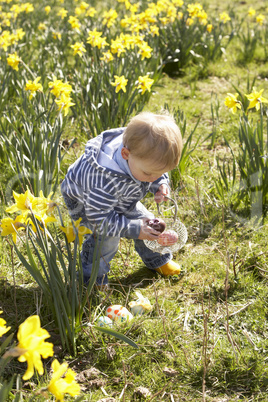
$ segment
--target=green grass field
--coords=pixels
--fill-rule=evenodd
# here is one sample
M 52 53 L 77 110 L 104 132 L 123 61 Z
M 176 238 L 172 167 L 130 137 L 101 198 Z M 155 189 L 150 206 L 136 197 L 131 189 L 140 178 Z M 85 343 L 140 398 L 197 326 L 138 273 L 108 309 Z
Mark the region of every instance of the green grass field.
M 77 335 L 77 351 L 72 352 L 62 345 L 58 330 L 46 297 L 16 254 L 11 236 L 0 236 L 0 311 L 11 330 L 0 339 L 0 347 L 10 332 L 14 333 L 14 343 L 19 325 L 29 316 L 39 314 L 43 328 L 49 331 L 54 347 L 54 355 L 61 363 L 66 361 L 77 374 L 76 378 L 81 388 L 80 401 L 211 401 L 215 402 L 236 401 L 268 401 L 268 342 L 267 185 L 265 181 L 268 175 L 267 156 L 267 103 L 263 100 L 263 161 L 262 203 L 257 205 L 253 190 L 242 197 L 240 180 L 243 176 L 236 158 L 235 186 L 231 187 L 233 154 L 238 158 L 242 148 L 240 133 L 243 119 L 240 109 L 234 114 L 224 105 L 228 93 L 250 94 L 255 87 L 268 100 L 268 9 L 265 0 L 256 3 L 256 15 L 265 15 L 264 25 L 257 25 L 251 20 L 248 28 L 247 15 L 252 3 L 248 0 L 237 2 L 209 0 L 202 5 L 216 26 L 220 13 L 225 11 L 231 16 L 232 24 L 222 40 L 221 47 L 226 46 L 228 34 L 234 29 L 234 37 L 218 58 L 211 60 L 204 52 L 201 58 L 195 57 L 179 69 L 174 62 L 171 70 L 166 66 L 161 74 L 156 74 L 157 57 L 139 62 L 126 57 L 124 68 L 118 63 L 109 73 L 107 80 L 119 71 L 145 75 L 146 71 L 155 71 L 150 75 L 156 80 L 151 93 L 146 93 L 147 99 L 135 98 L 136 105 L 132 111 L 133 115 L 142 104 L 145 110 L 156 112 L 168 107 L 171 113 L 182 112 L 186 123 L 184 144 L 198 122 L 188 149 L 189 155 L 181 175 L 178 170 L 171 172 L 172 193 L 179 207 L 178 215 L 188 229 L 188 242 L 173 258 L 181 264 L 181 275 L 165 278 L 148 270 L 141 262 L 130 240 L 122 239 L 119 250 L 112 262 L 109 277 L 111 287 L 108 292 L 94 290 L 88 297 Z M 98 76 L 99 55 L 92 48 L 89 59 L 75 59 L 65 50 L 70 41 L 85 40 L 86 29 L 99 28 L 98 15 L 92 24 L 73 34 L 66 34 L 66 26 L 60 27 L 64 44 L 51 46 L 55 15 L 48 15 L 49 34 L 29 37 L 27 16 L 19 20 L 27 33 L 24 46 L 1 49 L 1 62 L 0 80 L 7 89 L 2 88 L 0 105 L 1 133 L 1 218 L 9 216 L 5 211 L 10 202 L 8 189 L 13 177 L 17 174 L 14 154 L 8 153 L 15 143 L 5 117 L 12 121 L 14 131 L 23 133 L 24 122 L 34 121 L 51 106 L 51 120 L 47 117 L 49 124 L 56 125 L 56 108 L 52 109 L 52 95 L 47 95 L 53 72 L 61 79 L 66 77 L 73 87 L 72 99 L 75 103 L 60 126 L 60 147 L 67 152 L 53 178 L 53 183 L 62 180 L 67 169 L 83 152 L 86 141 L 93 135 L 92 125 L 102 128 L 105 109 L 114 101 L 119 109 L 109 111 L 111 120 L 106 120 L 107 127 L 123 124 L 131 91 L 117 98 L 113 87 L 107 88 L 103 77 L 102 96 L 110 101 L 93 117 L 93 108 L 83 115 L 81 109 L 89 107 L 87 102 L 98 103 L 97 92 L 85 92 L 88 75 Z M 113 328 L 136 343 L 137 349 L 114 337 L 100 332 L 91 326 L 110 304 L 118 304 L 128 307 L 137 290 L 150 300 L 153 310 L 126 323 L 114 324 Z M 29 381 L 21 381 L 17 388 L 15 380 L 6 400 L 45 401 L 55 400 L 45 389 L 51 376 L 51 357 L 43 361 L 45 370 L 44 375 L 35 374 Z M 24 60 L 36 77 L 41 75 L 44 91 L 28 103 L 23 87 L 28 79 L 33 79 L 25 69 L 16 72 L 7 67 L 6 57 L 14 51 L 24 52 Z M 14 375 L 22 377 L 26 369 L 26 363 L 19 363 L 15 357 L 0 375 L 0 387 Z M 228 177 L 229 192 L 223 184 L 222 197 L 217 189 L 220 178 L 220 169 L 229 162 L 231 173 Z M 114 1 L 92 4 L 100 11 L 124 5 Z M 247 115 L 253 128 L 261 121 L 260 111 L 252 110 Z M 33 13 L 31 29 L 43 33 L 37 26 L 47 17 Z M 57 184 L 54 199 L 59 203 L 64 219 L 68 219 Z M 51 7 L 73 8 L 72 2 L 61 3 L 49 1 Z M 143 203 L 157 214 L 156 207 L 149 196 Z M 26 246 L 21 239 L 17 244 L 22 253 L 26 256 Z M 246 154 L 248 170 L 255 162 L 253 149 L 252 160 Z M 58 46 L 57 65 L 51 54 Z M 6 29 L 1 15 L 0 35 Z M 27 163 L 22 160 L 18 167 L 27 169 Z M 20 183 L 16 182 L 14 189 L 21 193 Z M 67 394 L 64 400 L 76 400 Z M 3 3 L 3 7 L 11 7 L 12 3 Z M 247 28 L 251 39 L 246 42 Z M 71 148 L 65 147 L 77 138 Z M 37 44 L 42 44 L 44 51 L 40 51 Z M 110 31 L 114 38 L 116 27 Z M 33 49 L 32 56 L 26 54 Z M 145 8 L 147 1 L 140 4 Z M 110 33 L 106 30 L 107 41 Z

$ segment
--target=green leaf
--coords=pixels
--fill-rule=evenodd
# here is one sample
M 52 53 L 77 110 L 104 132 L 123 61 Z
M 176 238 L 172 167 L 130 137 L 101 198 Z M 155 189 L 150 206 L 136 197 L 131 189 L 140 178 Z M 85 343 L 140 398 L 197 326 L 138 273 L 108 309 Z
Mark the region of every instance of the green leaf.
M 113 336 L 125 342 L 131 346 L 137 349 L 138 349 L 138 345 L 136 343 L 126 336 L 111 329 L 97 326 L 94 326 L 94 328 L 101 332 L 105 333 L 105 334 Z

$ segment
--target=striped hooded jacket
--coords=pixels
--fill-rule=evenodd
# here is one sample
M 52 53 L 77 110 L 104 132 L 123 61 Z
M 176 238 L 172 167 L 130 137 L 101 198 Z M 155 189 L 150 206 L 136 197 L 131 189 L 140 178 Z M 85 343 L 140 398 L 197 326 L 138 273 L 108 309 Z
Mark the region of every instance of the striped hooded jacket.
M 121 157 L 122 139 L 125 128 L 118 128 L 105 131 L 98 136 L 88 141 L 86 145 L 84 154 L 72 165 L 69 168 L 61 187 L 62 194 L 69 209 L 75 210 L 75 214 L 70 211 L 72 217 L 82 217 L 81 223 L 91 229 L 96 228 L 101 235 L 104 231 L 107 236 L 118 237 L 138 238 L 140 231 L 140 227 L 141 223 L 140 219 L 131 219 L 131 215 L 135 217 L 135 212 L 136 204 L 149 192 L 155 193 L 161 184 L 168 184 L 168 176 L 166 173 L 153 183 L 143 182 L 139 181 L 133 177 L 129 169 L 127 162 Z M 116 151 L 117 158 L 113 158 Z

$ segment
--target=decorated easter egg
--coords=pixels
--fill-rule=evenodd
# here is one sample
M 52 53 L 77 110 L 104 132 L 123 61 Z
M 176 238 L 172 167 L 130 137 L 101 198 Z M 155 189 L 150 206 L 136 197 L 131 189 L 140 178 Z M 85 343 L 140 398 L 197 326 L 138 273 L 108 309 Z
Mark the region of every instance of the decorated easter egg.
M 111 319 L 107 316 L 100 316 L 97 321 L 97 325 L 100 327 L 104 327 L 107 326 L 112 327 L 113 323 Z
M 110 305 L 106 310 L 106 316 L 112 320 L 118 322 L 129 321 L 133 319 L 133 315 L 124 307 L 121 305 Z
M 129 305 L 131 309 L 131 313 L 134 315 L 141 315 L 145 313 L 146 311 L 150 311 L 152 308 L 150 301 L 145 297 L 138 291 L 136 291 L 137 300 L 129 302 Z
M 166 231 L 165 231 L 158 236 L 157 242 L 162 246 L 170 246 L 174 244 L 178 241 L 178 237 L 177 233 L 173 230 L 168 230 Z

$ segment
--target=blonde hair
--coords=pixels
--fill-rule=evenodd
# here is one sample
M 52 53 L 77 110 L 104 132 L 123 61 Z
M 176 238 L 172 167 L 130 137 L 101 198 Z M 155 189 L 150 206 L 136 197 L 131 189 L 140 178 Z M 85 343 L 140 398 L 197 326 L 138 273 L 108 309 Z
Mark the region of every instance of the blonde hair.
M 142 112 L 131 119 L 126 128 L 123 137 L 123 145 L 128 148 L 132 155 L 142 159 L 155 161 L 155 165 L 160 166 L 169 170 L 173 169 L 178 165 L 182 150 L 182 139 L 180 130 L 172 116 L 167 114 L 156 114 L 149 112 Z

